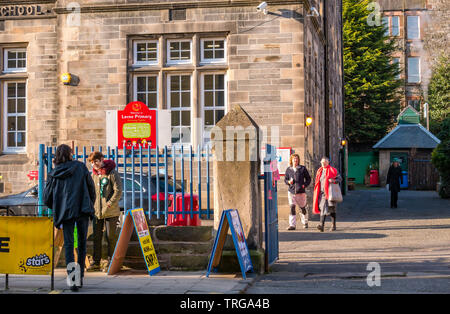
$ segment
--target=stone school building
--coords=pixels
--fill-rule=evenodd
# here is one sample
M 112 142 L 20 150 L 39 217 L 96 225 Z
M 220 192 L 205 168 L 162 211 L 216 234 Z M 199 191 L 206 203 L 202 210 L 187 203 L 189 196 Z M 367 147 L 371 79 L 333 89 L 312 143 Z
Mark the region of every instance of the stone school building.
M 323 155 L 330 156 L 334 167 L 341 168 L 343 128 L 342 39 L 341 1 L 308 0 L 267 1 L 265 10 L 257 10 L 260 1 L 239 0 L 233 1 L 107 0 L 17 1 L 0 2 L 0 66 L 1 120 L 0 154 L 1 196 L 19 192 L 35 184 L 26 176 L 29 171 L 38 169 L 37 155 L 39 144 L 55 146 L 63 143 L 86 147 L 106 145 L 106 110 L 123 110 L 127 103 L 136 100 L 143 101 L 150 109 L 171 110 L 171 127 L 181 133 L 172 132 L 172 143 L 200 145 L 208 142 L 210 128 L 236 104 L 240 105 L 258 125 L 276 129 L 279 135 L 277 146 L 292 148 L 312 173 L 316 170 Z M 70 73 L 73 83 L 65 84 L 60 80 L 63 73 Z M 280 197 L 286 194 L 285 184 L 280 182 Z M 182 130 L 190 130 L 190 136 L 181 136 Z M 304 121 L 310 116 L 313 122 L 308 127 Z

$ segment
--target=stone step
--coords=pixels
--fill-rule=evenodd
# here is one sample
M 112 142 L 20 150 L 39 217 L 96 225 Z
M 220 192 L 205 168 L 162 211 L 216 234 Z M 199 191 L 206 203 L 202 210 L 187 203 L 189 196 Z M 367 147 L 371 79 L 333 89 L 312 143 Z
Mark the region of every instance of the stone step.
M 214 239 L 212 226 L 150 226 L 150 230 L 153 242 L 161 268 L 165 270 L 206 270 Z M 134 232 L 130 240 L 124 262 L 124 266 L 136 269 L 146 269 L 146 267 L 137 235 Z M 92 235 L 87 240 L 87 254 L 92 256 L 93 250 L 93 246 Z M 102 259 L 107 259 L 107 245 L 105 240 L 102 244 Z M 65 262 L 64 251 L 63 249 L 57 267 L 65 267 Z

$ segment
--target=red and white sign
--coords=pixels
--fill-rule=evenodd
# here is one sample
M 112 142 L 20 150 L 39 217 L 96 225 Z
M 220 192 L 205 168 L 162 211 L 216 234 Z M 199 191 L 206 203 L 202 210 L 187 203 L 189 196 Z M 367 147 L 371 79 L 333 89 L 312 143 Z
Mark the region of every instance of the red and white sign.
M 134 146 L 136 148 L 142 147 L 147 149 L 149 144 L 151 148 L 156 148 L 157 142 L 157 110 L 150 110 L 144 103 L 137 101 L 128 103 L 124 110 L 117 112 L 118 132 L 118 147 L 121 149 L 125 148 L 130 149 Z
M 30 172 L 26 175 L 28 176 L 30 180 L 38 180 L 38 171 L 28 171 Z

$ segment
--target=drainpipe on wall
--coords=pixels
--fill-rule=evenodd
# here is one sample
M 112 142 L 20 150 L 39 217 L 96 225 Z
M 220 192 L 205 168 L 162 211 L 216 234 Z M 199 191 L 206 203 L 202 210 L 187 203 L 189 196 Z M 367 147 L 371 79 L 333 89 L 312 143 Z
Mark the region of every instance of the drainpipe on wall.
M 329 126 L 329 93 L 328 70 L 328 36 L 327 13 L 327 2 L 324 1 L 323 6 L 324 4 L 323 11 L 323 21 L 324 43 L 324 74 L 325 90 L 324 94 L 325 94 L 324 100 L 325 104 L 325 144 L 325 155 L 330 158 L 330 149 Z
M 343 1 L 341 0 L 340 3 L 340 32 L 341 36 L 340 40 L 341 44 L 341 77 L 341 81 L 342 85 L 341 88 L 342 118 L 342 138 L 346 139 L 345 126 L 345 90 L 344 81 L 345 83 L 344 67 L 343 44 L 344 46 L 343 37 Z M 343 160 L 343 164 L 344 172 L 342 168 L 341 171 L 344 181 L 343 179 L 344 184 L 343 193 L 345 195 L 347 191 L 348 186 L 347 185 L 347 174 L 348 170 L 347 165 L 348 161 L 347 154 L 348 156 L 349 147 L 348 140 L 347 142 L 347 148 L 344 152 Z

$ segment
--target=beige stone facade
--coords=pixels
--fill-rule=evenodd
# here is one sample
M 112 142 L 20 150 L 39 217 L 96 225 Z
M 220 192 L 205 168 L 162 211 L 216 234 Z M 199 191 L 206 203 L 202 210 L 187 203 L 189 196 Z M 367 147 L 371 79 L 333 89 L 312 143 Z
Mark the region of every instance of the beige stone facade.
M 0 41 L 3 60 L 19 62 L 21 49 L 26 50 L 26 69 L 22 72 L 2 72 L 0 79 L 2 86 L 2 154 L 0 158 L 0 172 L 4 186 L 4 194 L 21 191 L 31 184 L 25 173 L 37 169 L 38 144 L 55 145 L 64 143 L 90 147 L 106 144 L 105 110 L 122 110 L 129 101 L 147 99 L 157 109 L 173 109 L 172 121 L 179 119 L 181 125 L 189 125 L 192 135 L 188 142 L 194 145 L 202 144 L 203 127 L 210 114 L 214 123 L 235 104 L 241 105 L 260 126 L 279 131 L 278 147 L 290 147 L 301 156 L 311 173 L 315 173 L 322 155 L 330 155 L 334 166 L 341 168 L 340 141 L 343 136 L 341 9 L 340 1 L 268 1 L 268 15 L 256 11 L 259 1 L 156 1 L 68 0 L 60 1 L 9 1 L 15 5 L 0 6 Z M 12 115 L 5 107 L 13 88 L 8 91 L 5 86 L 12 82 L 26 82 L 26 130 L 13 125 L 15 137 L 7 138 L 6 116 Z M 80 80 L 77 85 L 63 85 L 58 77 L 66 71 Z M 17 145 L 22 133 L 26 136 L 25 146 L 8 151 L 9 146 Z M 21 15 L 30 6 L 39 7 L 39 14 Z M 9 47 L 19 50 L 8 59 L 4 57 Z M 315 122 L 309 127 L 305 126 L 305 116 L 312 116 Z M 211 94 L 216 108 L 205 108 Z M 309 16 L 311 7 L 317 7 L 319 17 Z M 281 196 L 287 193 L 282 181 L 279 190 Z

